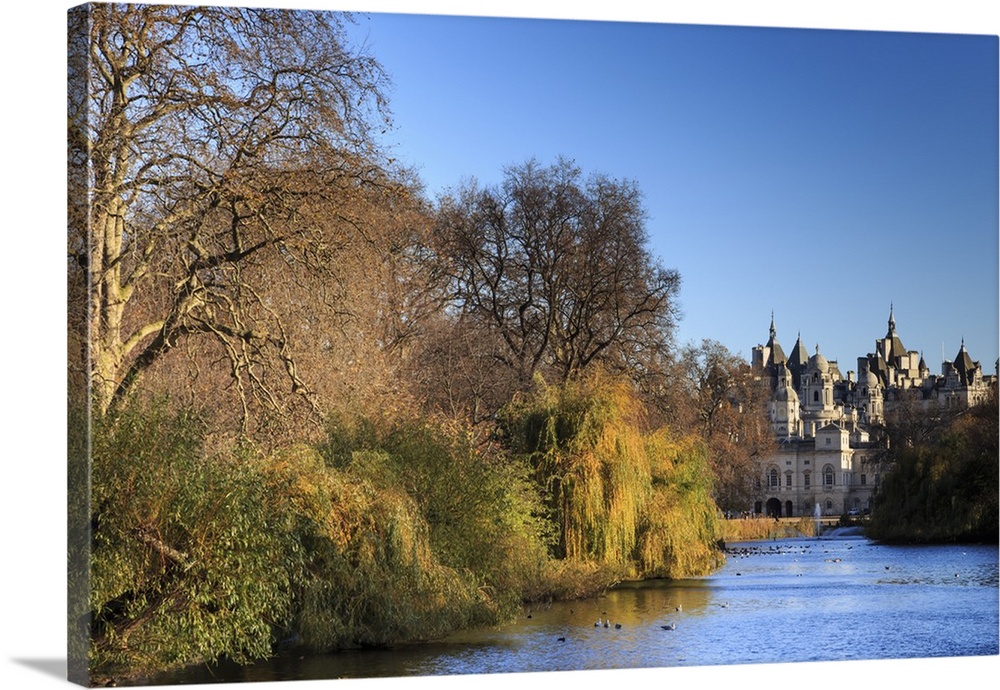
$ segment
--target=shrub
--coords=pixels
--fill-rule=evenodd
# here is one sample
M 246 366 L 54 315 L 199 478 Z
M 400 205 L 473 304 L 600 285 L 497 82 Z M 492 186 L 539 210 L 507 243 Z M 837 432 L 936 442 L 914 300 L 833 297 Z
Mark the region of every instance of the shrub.
M 202 455 L 200 421 L 187 413 L 167 413 L 164 405 L 152 404 L 96 420 L 93 432 L 92 471 L 92 536 L 90 606 L 92 613 L 91 665 L 98 671 L 124 668 L 139 671 L 227 656 L 241 662 L 270 654 L 273 627 L 287 624 L 292 612 L 292 587 L 289 565 L 295 561 L 296 541 L 273 510 L 268 484 L 253 461 L 239 454 L 209 458 Z
M 376 423 L 370 420 L 342 420 L 331 430 L 330 441 L 322 451 L 332 465 L 359 477 L 377 478 L 379 482 L 412 499 L 427 527 L 430 548 L 438 562 L 460 573 L 477 589 L 476 605 L 470 613 L 472 622 L 492 624 L 511 617 L 520 607 L 525 590 L 538 578 L 546 558 L 544 525 L 538 518 L 538 497 L 524 465 L 492 446 L 474 446 L 466 434 L 429 420 L 405 420 L 392 423 Z
M 997 543 L 998 537 L 998 467 L 997 401 L 994 394 L 989 401 L 964 411 L 929 441 L 896 450 L 894 467 L 883 478 L 866 531 L 867 535 L 877 540 L 920 542 L 980 542 Z

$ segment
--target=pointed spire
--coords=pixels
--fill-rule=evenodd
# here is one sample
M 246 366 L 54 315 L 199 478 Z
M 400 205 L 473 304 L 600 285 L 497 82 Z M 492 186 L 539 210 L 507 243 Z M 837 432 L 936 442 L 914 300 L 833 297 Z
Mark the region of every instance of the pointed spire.
M 772 309 L 771 316 L 771 320 L 769 332 L 771 340 L 775 339 L 776 333 L 776 329 L 774 321 L 774 313 Z
M 896 326 L 894 316 L 894 312 L 893 305 L 894 304 L 890 303 L 890 313 L 888 322 L 889 332 L 891 333 L 895 331 Z

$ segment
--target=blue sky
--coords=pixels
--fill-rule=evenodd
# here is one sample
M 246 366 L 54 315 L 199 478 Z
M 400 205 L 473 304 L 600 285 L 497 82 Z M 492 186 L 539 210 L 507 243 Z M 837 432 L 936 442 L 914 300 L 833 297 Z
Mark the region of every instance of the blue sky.
M 958 351 L 961 339 L 990 373 L 998 356 L 997 37 L 987 35 L 760 27 L 372 13 L 361 16 L 353 31 L 392 74 L 391 104 L 396 126 L 387 141 L 403 161 L 416 167 L 432 199 L 470 176 L 487 185 L 500 181 L 504 167 L 533 157 L 546 164 L 560 155 L 574 160 L 585 171 L 635 180 L 644 194 L 651 251 L 682 275 L 680 342 L 714 339 L 748 358 L 753 345 L 765 341 L 773 309 L 781 343 L 789 349 L 799 333 L 811 354 L 816 345 L 847 372 L 885 333 L 891 303 L 904 346 L 923 352 L 933 372 Z

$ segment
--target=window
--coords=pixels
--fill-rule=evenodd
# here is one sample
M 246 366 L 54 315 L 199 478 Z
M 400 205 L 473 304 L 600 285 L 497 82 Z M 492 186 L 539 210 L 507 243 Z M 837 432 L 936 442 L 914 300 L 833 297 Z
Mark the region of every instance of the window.
M 773 488 L 779 486 L 779 477 L 777 469 L 771 469 L 769 473 L 768 480 L 768 485 Z
M 825 440 L 826 445 L 831 445 L 831 438 L 827 437 Z
M 786 477 L 786 487 L 791 487 L 792 485 L 792 474 L 787 472 Z
M 810 474 L 809 472 L 805 472 L 803 476 L 804 484 L 804 486 L 807 490 L 810 486 Z
M 819 400 L 819 393 L 818 391 L 814 391 L 813 400 L 814 402 L 818 402 Z
M 867 484 L 867 479 L 866 474 L 862 473 L 861 475 L 860 473 L 860 484 L 863 486 Z
M 824 476 L 824 486 L 833 486 L 835 482 L 835 474 L 832 466 L 828 466 L 825 467 L 823 472 Z

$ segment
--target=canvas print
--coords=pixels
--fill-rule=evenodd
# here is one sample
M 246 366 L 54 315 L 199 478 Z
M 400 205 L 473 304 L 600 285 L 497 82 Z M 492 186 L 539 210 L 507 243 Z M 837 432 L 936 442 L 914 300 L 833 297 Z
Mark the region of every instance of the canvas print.
M 93 2 L 68 10 L 68 176 L 69 680 L 87 686 L 384 678 L 998 655 L 998 41 L 996 36 Z

